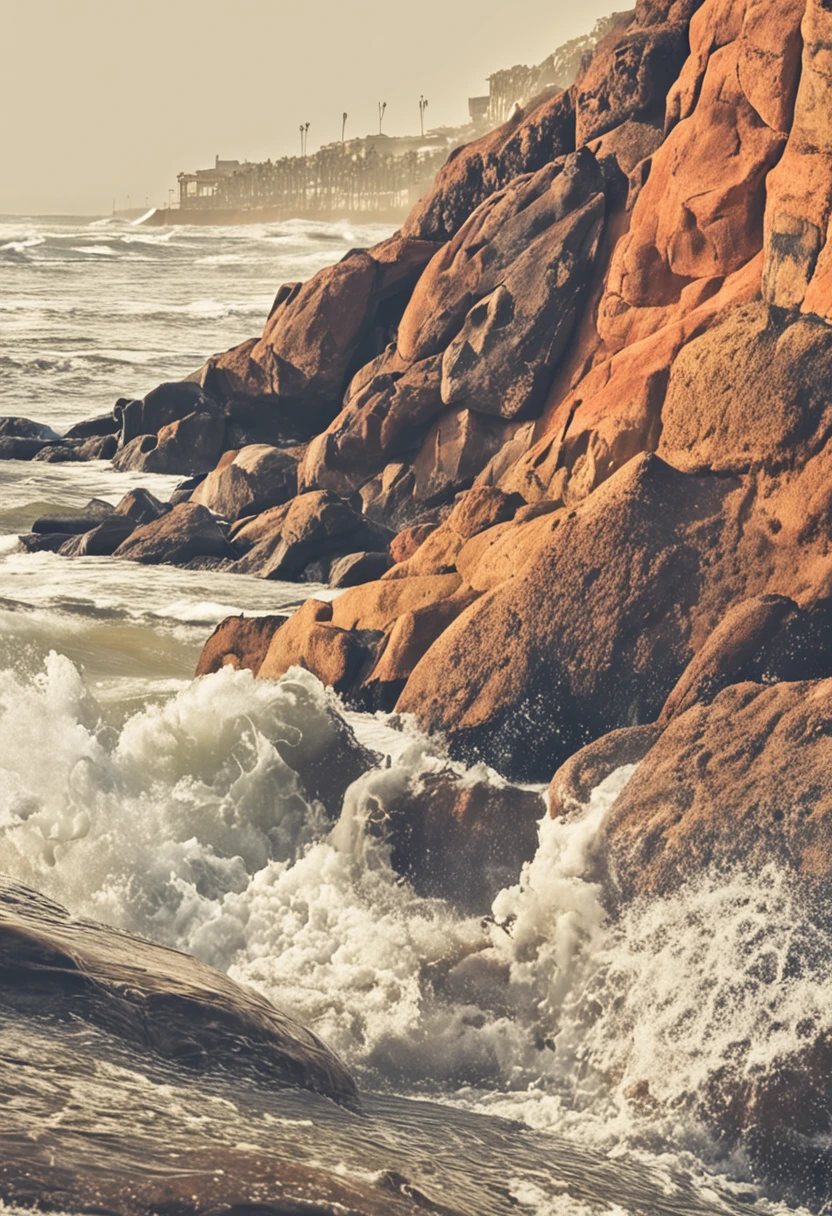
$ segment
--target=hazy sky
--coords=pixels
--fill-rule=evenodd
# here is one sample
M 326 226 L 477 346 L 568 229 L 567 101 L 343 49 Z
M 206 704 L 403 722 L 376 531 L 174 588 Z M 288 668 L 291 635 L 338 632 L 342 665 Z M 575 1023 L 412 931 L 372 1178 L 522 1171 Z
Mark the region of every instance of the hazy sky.
M 591 28 L 598 16 L 627 4 L 605 0 L 393 0 L 298 0 L 290 5 L 283 0 L 0 0 L 0 213 L 107 213 L 113 204 L 162 205 L 179 171 L 210 165 L 215 157 L 261 160 L 299 151 L 299 123 L 310 121 L 309 150 L 340 137 L 341 113 L 348 111 L 348 137 L 375 131 L 377 101 L 389 103 L 384 128 L 389 135 L 417 132 L 419 94 L 428 97 L 427 126 L 457 124 L 467 120 L 467 97 L 486 92 L 485 76 L 501 67 L 539 62 L 561 43 Z

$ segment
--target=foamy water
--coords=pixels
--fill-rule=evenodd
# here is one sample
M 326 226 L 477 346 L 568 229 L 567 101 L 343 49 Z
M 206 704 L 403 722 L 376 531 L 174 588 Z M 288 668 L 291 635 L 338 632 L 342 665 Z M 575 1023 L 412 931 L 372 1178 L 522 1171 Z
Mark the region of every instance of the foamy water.
M 703 879 L 670 899 L 616 910 L 600 885 L 604 817 L 633 770 L 622 769 L 595 791 L 583 815 L 565 824 L 541 816 L 538 853 L 482 919 L 466 915 L 446 901 L 423 899 L 394 871 L 380 821 L 406 790 L 450 764 L 442 746 L 407 723 L 349 712 L 305 671 L 271 683 L 227 670 L 194 682 L 191 676 L 203 639 L 229 613 L 290 610 L 313 590 L 249 578 L 14 552 L 14 536 L 49 507 L 80 506 L 94 495 L 115 502 L 136 480 L 103 466 L 0 463 L 0 869 L 87 915 L 191 952 L 300 1015 L 346 1059 L 367 1094 L 385 1144 L 424 1139 L 408 1158 L 412 1171 L 458 1136 L 457 1160 L 443 1162 L 445 1194 L 475 1216 L 512 1210 L 546 1216 L 619 1216 L 623 1213 L 781 1211 L 738 1146 L 721 1144 L 706 1113 L 715 1082 L 730 1068 L 736 1078 L 760 1076 L 832 1023 L 829 932 L 777 872 Z M 143 232 L 120 223 L 49 225 L 17 221 L 0 226 L 0 380 L 4 410 L 62 426 L 193 368 L 209 353 L 257 330 L 280 282 L 309 272 L 385 232 L 295 223 L 254 229 Z M 226 1109 L 229 1096 L 167 1074 L 134 1076 L 128 1058 L 107 1070 L 94 1056 L 88 1084 L 114 1088 L 165 1135 L 177 1136 L 175 1111 L 199 1105 L 218 1144 L 260 1143 L 271 1099 L 239 1094 L 233 1120 Z M 347 727 L 379 755 L 379 763 L 355 782 L 336 807 L 317 801 L 287 758 L 286 743 L 321 747 Z M 319 1103 L 307 1095 L 295 1098 L 305 1149 L 338 1156 L 346 1170 L 379 1168 L 378 1143 L 330 1127 Z M 57 1091 L 18 1099 L 36 1127 L 50 1127 Z M 36 1048 L 36 1027 L 29 1042 L 4 1040 L 7 1061 Z M 462 780 L 499 780 L 495 774 L 453 766 Z M 176 480 L 142 477 L 141 483 L 166 496 Z

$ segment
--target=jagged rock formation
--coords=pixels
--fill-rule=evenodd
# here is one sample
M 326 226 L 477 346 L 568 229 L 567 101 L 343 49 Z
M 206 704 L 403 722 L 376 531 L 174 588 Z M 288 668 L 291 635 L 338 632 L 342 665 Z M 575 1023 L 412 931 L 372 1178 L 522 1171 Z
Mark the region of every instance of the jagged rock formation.
M 262 336 L 209 360 L 190 381 L 117 406 L 119 462 L 208 474 L 186 507 L 135 529 L 115 552 L 145 560 L 222 560 L 226 567 L 266 577 L 365 580 L 331 605 L 312 602 L 252 651 L 264 678 L 300 662 L 361 706 L 399 707 L 469 758 L 485 757 L 509 775 L 546 779 L 577 750 L 613 731 L 663 721 L 732 682 L 764 673 L 758 622 L 805 614 L 821 637 L 832 583 L 829 480 L 830 274 L 827 229 L 832 208 L 832 98 L 826 62 L 832 17 L 821 0 L 639 0 L 633 13 L 618 14 L 572 88 L 543 93 L 499 128 L 453 155 L 399 233 L 370 251 L 355 251 L 305 284 L 281 287 Z M 813 679 L 831 674 L 826 643 L 803 665 L 786 662 L 782 643 L 776 678 Z M 109 524 L 96 536 L 66 548 L 101 552 L 125 525 Z M 235 663 L 251 650 L 241 622 L 223 634 Z M 25 427 L 9 431 L 9 443 L 50 443 Z M 88 436 L 113 439 L 100 419 L 91 421 Z

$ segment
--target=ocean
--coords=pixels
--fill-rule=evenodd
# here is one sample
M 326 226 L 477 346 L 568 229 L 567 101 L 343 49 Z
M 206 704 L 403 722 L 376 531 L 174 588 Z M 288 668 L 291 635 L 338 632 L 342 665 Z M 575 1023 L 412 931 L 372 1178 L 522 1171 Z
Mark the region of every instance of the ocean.
M 295 671 L 275 683 L 230 670 L 193 680 L 202 642 L 229 614 L 282 612 L 325 590 L 231 575 L 16 552 L 17 535 L 50 508 L 80 507 L 92 496 L 115 502 L 138 481 L 108 464 L 0 463 L 0 871 L 39 890 L 73 912 L 187 951 L 295 1013 L 341 1055 L 360 1083 L 363 1111 L 360 1118 L 315 1095 L 178 1072 L 78 1026 L 36 1019 L 0 1021 L 0 1143 L 7 1160 L 38 1150 L 55 1174 L 53 1210 L 86 1170 L 130 1180 L 142 1172 L 233 1171 L 265 1156 L 281 1168 L 300 1161 L 325 1178 L 360 1178 L 428 1211 L 483 1216 L 630 1216 L 791 1211 L 787 1181 L 761 1176 L 740 1145 L 722 1141 L 708 1119 L 709 1097 L 720 1076 L 758 1077 L 799 1044 L 806 1018 L 832 1029 L 827 930 L 811 920 L 780 872 L 710 876 L 667 899 L 617 910 L 606 901 L 598 877 L 604 816 L 632 772 L 622 768 L 594 793 L 584 815 L 565 824 L 547 819 L 542 789 L 538 853 L 482 918 L 417 894 L 391 867 L 389 846 L 372 825 L 407 784 L 450 767 L 464 780 L 501 781 L 484 766 L 466 771 L 408 721 L 350 711 L 306 672 Z M 388 235 L 386 228 L 298 222 L 233 229 L 145 230 L 115 219 L 0 219 L 0 414 L 26 416 L 61 429 L 183 374 L 261 328 L 277 287 Z M 307 795 L 274 743 L 323 733 L 334 714 L 378 755 L 378 764 L 350 787 L 335 815 Z M 138 482 L 167 497 L 178 479 L 142 475 Z

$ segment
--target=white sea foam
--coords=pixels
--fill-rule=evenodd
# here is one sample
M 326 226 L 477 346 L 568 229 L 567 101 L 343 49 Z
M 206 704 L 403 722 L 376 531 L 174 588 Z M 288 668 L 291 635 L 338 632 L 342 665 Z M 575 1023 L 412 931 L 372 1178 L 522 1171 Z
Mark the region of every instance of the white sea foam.
M 415 733 L 401 735 L 393 762 L 367 773 L 350 787 L 335 826 L 274 746 L 280 739 L 319 738 L 337 704 L 308 673 L 297 671 L 277 683 L 226 670 L 158 695 L 137 712 L 104 713 L 69 660 L 53 654 L 34 683 L 5 672 L 0 699 L 0 868 L 86 914 L 186 949 L 297 1012 L 346 1058 L 365 1083 L 417 1090 L 571 1136 L 606 1152 L 648 1152 L 653 1165 L 672 1149 L 674 1166 L 730 1168 L 740 1179 L 748 1174 L 741 1154 L 726 1158 L 702 1120 L 702 1104 L 714 1079 L 730 1065 L 738 1077 L 762 1074 L 805 1042 L 805 1033 L 832 1029 L 828 933 L 809 919 L 781 873 L 702 879 L 673 897 L 628 909 L 611 922 L 595 874 L 606 814 L 632 770 L 623 768 L 596 790 L 583 818 L 568 823 L 541 818 L 539 850 L 512 888 L 500 892 L 486 921 L 463 915 L 447 902 L 420 898 L 391 868 L 387 845 L 367 825 L 407 787 L 448 762 L 439 746 Z M 41 763 L 42 740 L 49 739 L 49 765 Z

